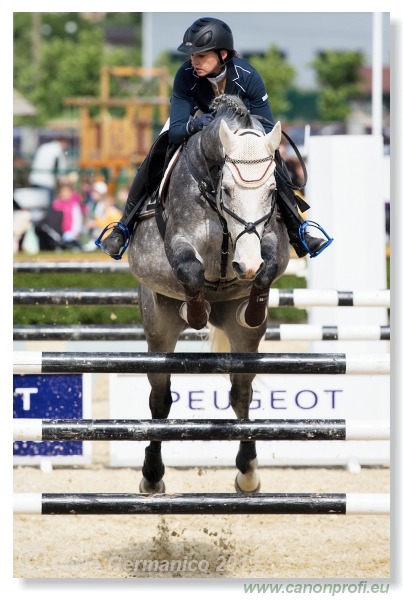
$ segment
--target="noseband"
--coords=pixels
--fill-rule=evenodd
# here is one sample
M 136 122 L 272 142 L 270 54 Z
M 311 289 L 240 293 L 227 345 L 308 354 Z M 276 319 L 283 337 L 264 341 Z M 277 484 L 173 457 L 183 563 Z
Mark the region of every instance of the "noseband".
M 270 155 L 259 159 L 236 159 L 226 156 L 224 164 L 229 163 L 234 167 L 231 171 L 235 179 L 245 182 L 248 187 L 258 187 L 264 183 L 270 175 L 269 170 L 275 156 Z M 246 233 L 255 233 L 261 242 L 261 237 L 256 230 L 256 226 L 263 222 L 266 224 L 270 221 L 275 207 L 275 194 L 271 194 L 272 197 L 270 209 L 268 213 L 254 222 L 247 222 L 225 205 L 223 201 L 223 184 L 222 186 L 223 168 L 220 172 L 219 191 L 219 211 L 224 219 L 224 213 L 229 215 L 244 226 L 244 230 L 237 236 L 233 243 L 235 249 L 236 244 L 240 237 Z M 246 180 L 242 175 L 240 170 L 236 165 L 252 165 L 269 162 L 268 166 L 264 171 L 262 176 L 258 179 L 252 180 Z M 236 170 L 237 176 L 234 175 L 234 170 Z

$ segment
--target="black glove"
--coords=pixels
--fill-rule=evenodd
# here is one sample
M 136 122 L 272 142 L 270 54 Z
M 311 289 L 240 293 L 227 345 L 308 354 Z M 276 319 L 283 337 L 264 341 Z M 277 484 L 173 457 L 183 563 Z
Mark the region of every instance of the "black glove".
M 190 136 L 202 130 L 206 126 L 213 120 L 213 116 L 208 113 L 192 119 L 188 122 L 187 126 L 187 130 Z

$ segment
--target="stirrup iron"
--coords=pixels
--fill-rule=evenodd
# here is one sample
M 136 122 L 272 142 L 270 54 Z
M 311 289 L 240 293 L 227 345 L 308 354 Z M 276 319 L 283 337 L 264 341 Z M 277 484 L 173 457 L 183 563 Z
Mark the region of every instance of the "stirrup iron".
M 99 248 L 104 252 L 116 260 L 120 260 L 127 248 L 130 240 L 130 233 L 127 227 L 120 221 L 118 222 L 113 222 L 106 226 L 101 233 L 95 242 L 95 245 Z M 102 243 L 102 239 L 106 232 L 112 229 L 112 230 L 117 227 L 124 233 L 125 241 L 123 245 L 117 254 L 111 254 L 104 248 Z
M 299 234 L 300 240 L 302 244 L 307 251 L 311 258 L 316 257 L 331 244 L 333 240 L 321 226 L 317 223 L 313 221 L 308 220 L 299 225 Z M 320 230 L 320 231 L 326 238 L 326 240 L 317 251 L 312 251 L 309 247 L 305 240 L 305 231 L 308 226 L 313 227 Z

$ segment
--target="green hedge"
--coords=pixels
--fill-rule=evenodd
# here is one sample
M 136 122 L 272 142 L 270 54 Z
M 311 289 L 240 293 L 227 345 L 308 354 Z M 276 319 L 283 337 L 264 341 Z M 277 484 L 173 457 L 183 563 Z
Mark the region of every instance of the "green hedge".
M 50 306 L 14 305 L 14 325 L 43 324 L 56 324 L 60 325 L 81 324 L 140 324 L 139 310 L 137 306 Z M 101 275 L 96 273 L 58 273 L 14 273 L 14 288 L 29 288 L 33 289 L 48 288 L 116 288 L 137 288 L 137 280 L 129 273 L 105 273 Z M 273 322 L 297 323 L 306 322 L 307 315 L 306 310 L 288 308 L 274 308 L 269 310 L 269 321 Z M 285 274 L 273 287 L 286 289 L 301 288 L 306 287 L 306 279 Z M 82 255 L 65 251 L 57 257 L 59 261 L 70 260 L 91 260 L 91 256 L 87 254 Z M 49 260 L 49 255 L 43 252 L 35 256 L 36 261 Z M 28 260 L 22 255 L 17 255 L 14 260 Z M 52 259 L 56 258 L 52 252 Z

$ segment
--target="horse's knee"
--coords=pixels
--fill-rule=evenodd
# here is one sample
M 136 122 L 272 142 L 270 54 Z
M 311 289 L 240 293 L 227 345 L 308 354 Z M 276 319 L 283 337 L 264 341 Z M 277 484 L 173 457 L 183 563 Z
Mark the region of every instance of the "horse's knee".
M 204 284 L 204 270 L 203 266 L 197 258 L 193 255 L 191 255 L 179 261 L 175 271 L 177 278 L 190 295 L 194 295 L 202 289 Z
M 277 252 L 270 244 L 268 245 L 262 244 L 261 253 L 263 260 L 263 266 L 257 275 L 254 281 L 255 287 L 259 289 L 268 289 L 279 275 L 279 262 L 277 256 Z

